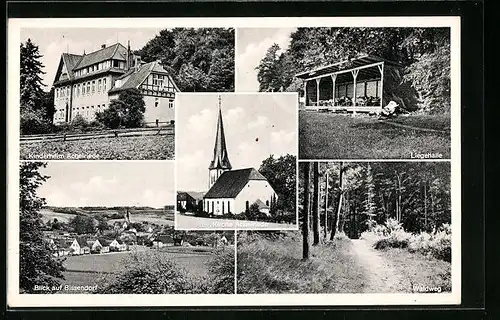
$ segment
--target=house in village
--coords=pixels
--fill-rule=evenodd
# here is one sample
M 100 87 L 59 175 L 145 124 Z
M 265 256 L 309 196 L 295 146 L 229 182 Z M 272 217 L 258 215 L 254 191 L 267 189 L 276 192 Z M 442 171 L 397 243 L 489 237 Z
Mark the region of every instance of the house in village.
M 392 99 L 404 107 L 407 103 L 406 97 L 408 90 L 401 87 L 402 71 L 402 66 L 398 63 L 374 56 L 364 54 L 356 57 L 317 68 L 304 71 L 295 75 L 296 78 L 303 80 L 303 93 L 302 104 L 306 110 L 317 110 L 326 109 L 332 111 L 342 110 L 350 112 L 368 112 L 379 113 Z
M 158 235 L 153 238 L 152 241 L 153 248 L 161 248 L 167 246 L 173 246 L 174 244 L 174 239 L 172 235 L 160 234 L 162 235 Z
M 254 168 L 248 168 L 233 170 L 229 160 L 224 131 L 222 115 L 219 96 L 219 111 L 216 132 L 215 144 L 212 159 L 209 166 L 209 189 L 203 198 L 203 210 L 214 215 L 222 215 L 228 213 L 237 214 L 248 211 L 251 205 L 259 201 L 269 207 L 277 198 L 277 194 L 265 177 Z
M 54 105 L 55 111 L 53 119 L 54 124 L 70 123 L 78 114 L 88 121 L 95 120 L 95 114 L 108 108 L 111 101 L 118 98 L 121 91 L 134 88 L 140 90 L 143 96 L 146 110 L 144 114 L 144 119 L 147 124 L 155 126 L 157 122 L 170 122 L 174 120 L 174 96 L 179 90 L 172 77 L 161 65 L 158 61 L 147 63 L 141 62 L 141 57 L 131 52 L 130 44 L 126 47 L 119 43 L 110 46 L 102 45 L 100 49 L 91 53 L 75 54 L 65 53 L 61 55 L 53 86 L 54 90 Z
M 53 255 L 57 257 L 69 255 L 72 251 L 72 246 L 74 242 L 74 240 L 64 239 L 55 239 L 54 242 L 54 246 Z
M 128 250 L 128 246 L 123 240 L 119 239 L 115 239 L 109 243 L 109 250 L 115 252 L 120 251 L 124 251 Z
M 203 210 L 203 192 L 195 192 L 189 191 L 185 192 L 180 190 L 177 194 L 177 210 L 181 212 L 197 212 Z
M 79 247 L 79 254 L 90 254 L 91 252 L 91 247 L 93 243 L 93 242 L 87 240 L 86 238 L 82 237 L 77 237 L 75 240 L 77 243 Z

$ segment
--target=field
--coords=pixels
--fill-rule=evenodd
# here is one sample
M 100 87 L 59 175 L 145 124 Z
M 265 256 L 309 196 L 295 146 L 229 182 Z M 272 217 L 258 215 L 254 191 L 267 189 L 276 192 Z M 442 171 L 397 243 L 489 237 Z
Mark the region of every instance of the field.
M 104 282 L 106 278 L 113 277 L 114 274 L 118 274 L 127 268 L 127 258 L 131 257 L 133 250 L 129 252 L 123 252 L 94 255 L 70 256 L 66 258 L 64 264 L 67 269 L 64 273 L 65 278 L 62 282 L 63 285 L 82 286 L 98 286 Z M 137 246 L 137 252 L 152 252 L 173 261 L 177 265 L 187 270 L 189 274 L 195 277 L 202 278 L 208 275 L 207 263 L 212 258 L 211 248 L 205 247 L 165 247 L 159 250 L 151 249 L 141 246 Z M 82 291 L 76 291 L 72 293 L 82 293 Z
M 158 209 L 142 210 L 132 209 L 130 215 L 131 222 L 148 222 L 149 224 L 166 225 L 170 226 L 174 224 L 174 217 L 173 212 Z M 56 212 L 49 208 L 43 208 L 40 212 L 42 215 L 42 220 L 45 224 L 49 220 L 56 218 L 58 221 L 66 223 L 76 215 L 73 214 Z M 117 214 L 124 214 L 124 212 L 122 211 L 110 209 L 106 210 L 94 210 L 88 211 L 78 208 L 78 211 L 85 215 L 95 215 L 104 214 L 108 215 Z M 119 219 L 109 219 L 108 223 L 112 225 L 115 221 L 124 222 L 124 217 Z
M 299 116 L 299 156 L 303 159 L 339 159 L 372 158 L 384 159 L 389 158 L 411 158 L 411 153 L 440 153 L 445 158 L 450 158 L 450 119 L 449 115 L 399 117 L 395 119 L 389 120 L 407 126 L 444 131 L 446 133 L 424 131 L 394 126 L 379 120 L 375 117 L 365 116 L 356 116 L 316 112 L 300 111 Z
M 60 222 L 68 223 L 70 219 L 71 219 L 77 215 L 72 214 L 56 212 L 48 208 L 41 208 L 40 212 L 42 216 L 42 221 L 45 223 L 50 220 L 51 222 L 55 218 Z
M 67 142 L 56 141 L 40 142 L 20 145 L 20 159 L 25 160 L 49 160 L 53 159 L 62 160 L 84 159 L 91 160 L 169 160 L 174 158 L 174 135 L 163 136 L 139 136 L 111 138 L 101 138 L 77 141 L 65 141 Z
M 299 232 L 288 232 L 283 236 L 271 238 L 270 235 L 238 233 L 238 286 L 238 293 L 414 293 L 414 286 L 438 287 L 444 292 L 451 291 L 451 263 L 408 252 L 400 249 L 376 250 L 364 240 L 351 240 L 344 236 L 337 237 L 334 241 L 330 241 L 311 247 L 311 254 L 308 260 L 302 260 L 302 239 Z

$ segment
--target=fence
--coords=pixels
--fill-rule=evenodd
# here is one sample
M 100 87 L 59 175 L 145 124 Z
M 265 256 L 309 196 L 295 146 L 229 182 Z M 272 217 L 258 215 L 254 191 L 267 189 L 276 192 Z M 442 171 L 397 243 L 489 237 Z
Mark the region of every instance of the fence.
M 37 135 L 25 135 L 20 137 L 20 143 L 23 144 L 58 141 L 68 141 L 85 140 L 105 138 L 133 137 L 136 136 L 161 136 L 174 135 L 174 128 L 173 124 L 168 126 L 150 127 L 141 128 L 125 129 L 105 130 L 97 132 L 81 133 L 61 133 Z

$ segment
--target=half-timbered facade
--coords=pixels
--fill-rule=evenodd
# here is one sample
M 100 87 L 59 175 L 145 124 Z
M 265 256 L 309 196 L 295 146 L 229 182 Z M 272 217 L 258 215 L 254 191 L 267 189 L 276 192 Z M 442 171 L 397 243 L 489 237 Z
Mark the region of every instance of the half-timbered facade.
M 82 116 L 86 121 L 94 121 L 96 113 L 105 110 L 113 99 L 117 99 L 121 91 L 133 88 L 139 89 L 143 94 L 146 110 L 144 117 L 147 124 L 153 125 L 174 120 L 174 94 L 179 91 L 173 79 L 158 61 L 147 63 L 142 62 L 140 56 L 133 54 L 130 50 L 130 46 L 126 47 L 118 43 L 108 47 L 103 44 L 100 50 L 87 54 L 79 55 L 63 53 L 60 60 L 54 83 L 54 101 L 55 111 L 53 121 L 57 124 L 70 122 L 78 115 Z
M 325 109 L 333 111 L 342 110 L 354 112 L 379 112 L 389 101 L 391 94 L 388 94 L 395 82 L 395 78 L 401 77 L 399 64 L 382 58 L 369 55 L 361 55 L 361 56 L 299 73 L 296 77 L 303 80 L 303 90 L 302 105 L 307 110 L 316 110 Z

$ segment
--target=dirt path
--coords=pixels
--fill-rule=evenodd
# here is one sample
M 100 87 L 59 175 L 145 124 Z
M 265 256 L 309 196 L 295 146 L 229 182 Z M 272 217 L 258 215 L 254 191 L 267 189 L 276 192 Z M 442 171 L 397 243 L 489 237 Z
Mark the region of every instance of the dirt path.
M 353 253 L 359 262 L 366 270 L 368 282 L 366 283 L 364 292 L 379 293 L 390 293 L 407 292 L 412 289 L 407 278 L 396 271 L 396 270 L 388 260 L 384 258 L 373 248 L 369 244 L 366 240 L 358 239 L 352 239 L 353 249 Z

